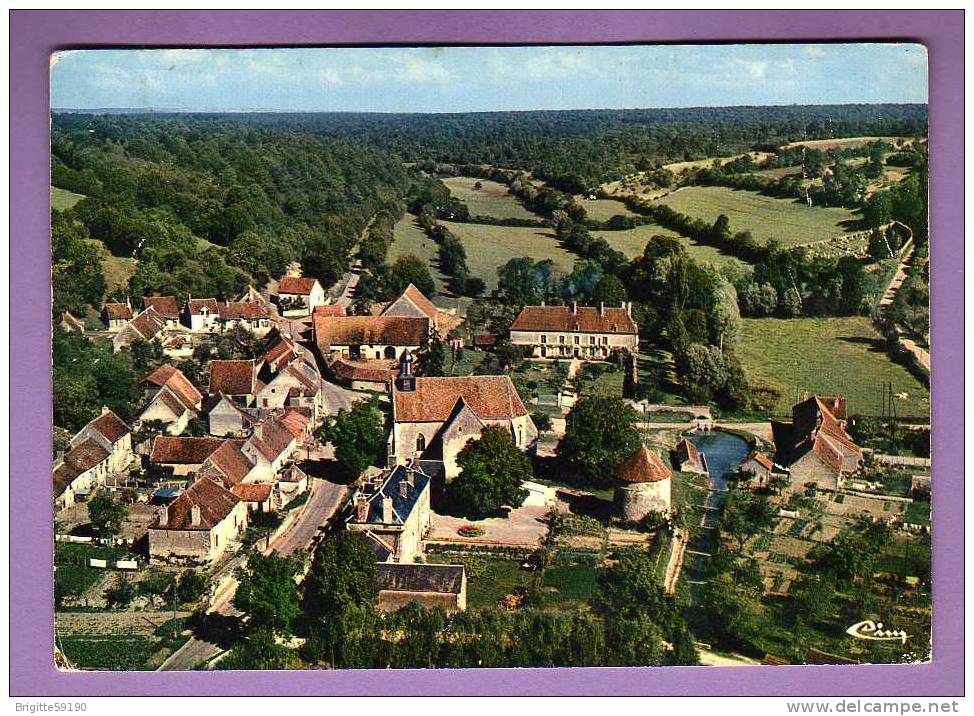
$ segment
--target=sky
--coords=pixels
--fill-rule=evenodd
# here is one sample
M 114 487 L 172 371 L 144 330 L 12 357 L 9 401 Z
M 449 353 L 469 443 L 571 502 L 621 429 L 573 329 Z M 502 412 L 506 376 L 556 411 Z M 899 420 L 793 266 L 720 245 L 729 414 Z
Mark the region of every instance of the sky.
M 639 108 L 783 104 L 920 103 L 927 102 L 927 56 L 922 44 L 855 44 L 588 46 L 505 47 L 78 50 L 61 52 L 52 57 L 52 107 L 79 109 L 112 108 L 200 111 L 306 111 L 451 112 L 554 109 Z

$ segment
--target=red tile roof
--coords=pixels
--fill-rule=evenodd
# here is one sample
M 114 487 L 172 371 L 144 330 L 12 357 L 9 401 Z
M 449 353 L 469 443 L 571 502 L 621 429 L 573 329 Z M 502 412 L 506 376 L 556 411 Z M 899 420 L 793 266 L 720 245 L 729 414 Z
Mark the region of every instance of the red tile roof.
M 473 337 L 473 344 L 477 347 L 489 348 L 495 346 L 497 341 L 496 335 L 488 333 L 483 334 L 475 334 Z
M 286 450 L 295 439 L 289 429 L 276 417 L 272 416 L 255 427 L 252 436 L 246 441 L 250 443 L 269 461 L 274 461 Z
M 209 530 L 216 526 L 230 515 L 234 507 L 241 501 L 215 481 L 207 477 L 202 477 L 196 481 L 167 507 L 167 523 L 161 526 L 157 521 L 152 527 L 156 529 L 181 530 Z M 198 524 L 192 524 L 192 506 L 199 507 L 200 519 Z
M 153 440 L 149 458 L 151 462 L 165 464 L 202 464 L 226 441 L 222 438 L 210 437 L 177 437 L 158 435 Z
M 202 401 L 202 395 L 180 370 L 168 364 L 163 364 L 143 378 L 143 382 L 160 387 L 167 387 L 190 409 L 198 407 Z
M 573 312 L 572 306 L 525 306 L 511 326 L 511 330 L 522 331 L 540 331 L 633 334 L 638 332 L 636 325 L 625 309 L 605 307 L 601 313 L 598 307 L 580 306 Z
M 616 476 L 620 481 L 630 483 L 645 483 L 656 482 L 668 479 L 671 475 L 671 471 L 663 462 L 658 454 L 649 450 L 646 446 L 641 446 L 633 455 L 628 458 L 619 466 Z
M 261 305 L 255 302 L 229 302 L 220 305 L 219 311 L 221 319 L 226 320 L 248 320 L 269 319 L 270 315 Z
M 684 438 L 678 444 L 676 450 L 677 462 L 681 464 L 685 462 L 691 462 L 696 465 L 700 463 L 699 453 L 695 446 L 688 439 Z
M 215 394 L 222 391 L 226 396 L 256 394 L 256 384 L 257 366 L 254 360 L 213 360 L 210 364 L 210 372 L 208 393 Z
M 756 462 L 770 471 L 773 467 L 773 461 L 764 454 L 760 452 L 753 452 L 746 461 L 752 461 Z
M 416 390 L 407 392 L 393 389 L 394 414 L 396 422 L 443 422 L 448 419 L 459 399 L 463 398 L 475 415 L 482 420 L 495 419 L 509 419 L 528 414 L 509 376 L 468 376 L 464 377 L 421 377 L 416 379 Z
M 340 357 L 326 358 L 327 366 L 337 380 L 346 382 L 359 381 L 379 383 L 380 382 L 389 382 L 395 379 L 399 371 L 395 361 L 372 360 L 366 361 L 354 361 Z
M 111 443 L 113 444 L 130 432 L 128 426 L 113 411 L 107 410 L 88 424 L 95 429 Z
M 226 439 L 205 461 L 205 465 L 215 467 L 225 478 L 227 483 L 232 486 L 239 483 L 245 479 L 254 466 L 236 443 Z
M 160 332 L 165 323 L 165 319 L 151 307 L 144 310 L 132 319 L 128 325 L 137 331 L 143 338 L 148 339 L 152 338 Z
M 280 420 L 281 423 L 297 441 L 301 442 L 311 418 L 293 409 L 285 411 Z
M 177 299 L 173 296 L 147 296 L 142 298 L 143 308 L 152 308 L 159 314 L 167 319 L 179 320 L 180 311 Z
M 133 315 L 130 306 L 126 304 L 117 302 L 107 302 L 103 308 L 103 314 L 110 320 L 130 320 Z
M 318 283 L 317 279 L 310 277 L 302 277 L 284 276 L 280 281 L 278 287 L 278 293 L 305 295 L 309 295 L 313 289 L 314 285 Z
M 387 345 L 397 346 L 419 346 L 428 338 L 430 319 L 392 316 L 346 316 L 342 317 L 317 315 L 313 318 L 315 340 L 323 355 L 330 352 L 333 346 Z
M 285 365 L 296 357 L 296 353 L 293 345 L 290 340 L 281 337 L 268 348 L 264 356 L 264 361 L 278 369 L 278 362 L 285 364 Z
M 208 298 L 210 299 L 190 299 L 187 304 L 190 314 L 195 315 L 199 315 L 202 308 L 206 308 L 209 314 L 219 316 L 219 305 L 216 299 Z
M 78 475 L 96 466 L 108 458 L 110 453 L 92 438 L 88 438 L 70 450 L 65 454 L 63 459 L 64 463 L 69 465 L 76 470 Z
M 409 302 L 432 321 L 436 320 L 438 313 L 438 309 L 414 284 L 410 283 L 399 297 L 383 309 L 382 316 L 399 301 L 404 300 Z
M 265 503 L 270 497 L 274 486 L 270 483 L 242 483 L 235 485 L 232 489 L 232 493 L 242 501 L 253 503 Z
M 789 464 L 811 449 L 824 464 L 836 473 L 851 472 L 858 468 L 863 458 L 862 450 L 854 442 L 844 428 L 844 420 L 832 413 L 832 409 L 838 410 L 840 414 L 846 414 L 846 403 L 843 398 L 831 396 L 824 397 L 814 396 L 793 406 L 790 430 L 779 432 L 775 439 L 778 458 L 783 464 Z
M 329 304 L 327 305 L 320 305 L 315 307 L 313 311 L 313 315 L 318 316 L 343 316 L 347 315 L 346 307 L 344 305 L 334 304 Z

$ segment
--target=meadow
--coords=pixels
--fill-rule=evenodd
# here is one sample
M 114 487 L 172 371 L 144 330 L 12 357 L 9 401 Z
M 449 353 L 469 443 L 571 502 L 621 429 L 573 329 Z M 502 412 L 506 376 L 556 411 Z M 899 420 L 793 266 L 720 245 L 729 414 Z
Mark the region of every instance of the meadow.
M 634 217 L 639 215 L 630 210 L 623 202 L 615 199 L 590 199 L 581 195 L 575 195 L 575 202 L 584 208 L 588 219 L 599 222 L 606 222 L 614 216 L 619 215 L 630 217 Z
M 85 241 L 91 245 L 101 261 L 102 272 L 106 282 L 106 290 L 108 294 L 117 289 L 127 287 L 129 280 L 139 266 L 136 259 L 129 257 L 123 257 L 112 255 L 101 241 L 94 239 L 88 239 Z
M 56 187 L 50 186 L 51 198 L 51 205 L 54 210 L 62 211 L 71 208 L 86 196 Z
M 600 230 L 589 231 L 591 235 L 603 238 L 615 249 L 624 253 L 628 258 L 632 259 L 642 255 L 648 242 L 654 237 L 659 236 L 678 238 L 683 242 L 692 258 L 700 263 L 710 263 L 718 266 L 730 262 L 740 262 L 737 258 L 723 253 L 715 247 L 699 243 L 695 241 L 684 237 L 673 231 L 654 224 L 644 224 L 629 230 L 616 231 Z
M 884 386 L 891 382 L 894 394 L 906 395 L 894 401 L 898 416 L 924 417 L 929 415 L 929 391 L 904 367 L 892 360 L 885 351 L 885 342 L 868 318 L 858 316 L 842 318 L 764 319 L 745 319 L 736 352 L 752 385 L 766 385 L 780 391 L 780 397 L 770 410 L 776 415 L 787 415 L 803 391 L 847 397 L 849 414 L 883 415 Z
M 453 197 L 463 202 L 469 209 L 471 216 L 481 216 L 499 219 L 509 218 L 524 219 L 538 219 L 539 217 L 524 207 L 516 197 L 509 193 L 506 185 L 485 179 L 460 176 L 441 179 L 448 188 Z M 482 184 L 480 189 L 474 188 L 477 183 Z
M 724 187 L 692 186 L 683 188 L 659 199 L 658 203 L 665 204 L 686 215 L 713 223 L 721 213 L 728 217 L 732 232 L 750 231 L 756 240 L 766 242 L 774 239 L 786 247 L 826 240 L 854 229 L 860 218 L 853 210 L 833 207 L 811 207 L 793 200 L 776 198 L 744 190 L 736 190 Z
M 535 260 L 552 259 L 558 272 L 570 273 L 576 258 L 574 254 L 561 247 L 552 230 L 533 227 L 511 227 L 441 221 L 440 223 L 463 242 L 467 257 L 467 264 L 471 274 L 484 280 L 489 291 L 497 287 L 497 269 L 513 258 L 528 256 Z
M 438 292 L 444 292 L 446 284 L 446 278 L 437 269 L 437 245 L 418 225 L 414 216 L 407 213 L 396 224 L 394 228 L 394 239 L 387 256 L 387 263 L 391 264 L 402 255 L 411 254 L 428 263 Z

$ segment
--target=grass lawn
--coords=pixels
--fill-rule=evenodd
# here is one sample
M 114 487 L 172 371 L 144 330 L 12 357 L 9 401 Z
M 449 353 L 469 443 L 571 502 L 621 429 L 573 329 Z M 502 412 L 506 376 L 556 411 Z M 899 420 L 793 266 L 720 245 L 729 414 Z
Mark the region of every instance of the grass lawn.
M 916 500 L 910 503 L 903 517 L 904 522 L 928 526 L 930 525 L 930 502 L 921 500 Z
M 521 562 L 504 557 L 480 555 L 429 554 L 427 558 L 428 562 L 438 564 L 462 564 L 466 567 L 468 582 L 468 609 L 496 606 L 499 600 L 519 587 L 528 587 L 535 573 L 521 569 Z
M 780 397 L 771 409 L 774 414 L 785 415 L 790 413 L 790 406 L 801 398 L 801 391 L 844 396 L 848 399 L 849 413 L 881 416 L 883 412 L 883 387 L 891 382 L 894 394 L 907 393 L 907 399 L 896 399 L 897 414 L 901 417 L 914 416 L 921 417 L 929 415 L 929 391 L 902 366 L 892 361 L 885 350 L 885 342 L 867 317 L 772 319 L 744 319 L 742 334 L 737 347 L 737 353 L 752 384 L 765 384 L 780 391 Z
M 605 222 L 617 215 L 621 215 L 631 217 L 635 217 L 639 215 L 633 212 L 621 201 L 613 199 L 589 199 L 580 195 L 575 195 L 575 201 L 585 209 L 587 218 L 594 221 Z
M 793 200 L 766 196 L 759 193 L 722 187 L 690 186 L 681 189 L 658 200 L 683 214 L 712 223 L 722 214 L 728 217 L 732 232 L 750 231 L 756 240 L 766 242 L 775 239 L 784 247 L 826 240 L 856 228 L 859 218 L 854 211 L 842 208 L 811 207 Z
M 535 260 L 552 259 L 558 272 L 570 273 L 577 257 L 562 247 L 551 229 L 531 227 L 513 227 L 449 222 L 443 221 L 444 226 L 460 239 L 466 250 L 468 266 L 472 275 L 484 279 L 489 291 L 497 287 L 497 270 L 511 259 L 526 256 Z
M 481 216 L 495 218 L 539 219 L 539 217 L 524 207 L 516 197 L 509 193 L 506 185 L 488 180 L 461 176 L 441 179 L 448 188 L 452 196 L 466 204 L 472 216 Z M 474 185 L 478 182 L 482 185 L 480 189 L 475 189 Z
M 591 235 L 603 238 L 615 249 L 624 253 L 630 259 L 636 258 L 642 255 L 648 242 L 657 236 L 662 236 L 680 239 L 686 247 L 691 257 L 698 262 L 719 265 L 730 262 L 740 263 L 739 259 L 730 255 L 722 253 L 719 249 L 708 245 L 700 244 L 693 240 L 683 237 L 677 233 L 654 224 L 644 224 L 633 229 L 620 231 L 598 230 L 590 231 Z
M 547 568 L 543 582 L 546 603 L 554 605 L 564 605 L 570 603 L 586 602 L 591 596 L 595 588 L 596 569 L 590 566 L 582 565 L 558 565 Z
M 438 292 L 444 292 L 447 278 L 437 270 L 437 246 L 418 225 L 414 216 L 408 213 L 396 223 L 394 230 L 394 239 L 387 256 L 387 263 L 391 264 L 402 255 L 411 254 L 428 263 Z
M 63 211 L 72 207 L 85 197 L 85 195 L 76 193 L 56 187 L 51 186 L 50 190 L 51 194 L 51 205 L 53 210 Z
M 89 567 L 70 564 L 58 564 L 55 571 L 55 583 L 65 596 L 78 597 L 82 595 L 105 575 L 105 570 Z
M 448 358 L 445 366 L 445 374 L 452 376 L 461 376 L 472 375 L 478 366 L 483 363 L 488 353 L 478 349 L 468 348 L 464 348 L 462 356 L 455 364 L 452 359 Z

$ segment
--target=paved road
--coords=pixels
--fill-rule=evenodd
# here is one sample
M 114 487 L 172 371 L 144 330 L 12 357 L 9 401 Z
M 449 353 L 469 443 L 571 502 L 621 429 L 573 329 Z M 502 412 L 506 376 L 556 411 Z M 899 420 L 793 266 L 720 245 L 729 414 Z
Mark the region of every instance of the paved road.
M 340 507 L 346 486 L 314 478 L 311 482 L 311 494 L 292 526 L 271 541 L 270 550 L 284 556 L 288 556 L 309 546 L 319 527 L 327 522 Z M 220 646 L 194 636 L 175 652 L 159 667 L 158 671 L 186 671 L 217 656 L 223 650 Z M 231 617 L 242 614 L 232 606 L 231 602 L 236 589 L 235 583 L 231 588 L 224 589 L 207 613 Z

